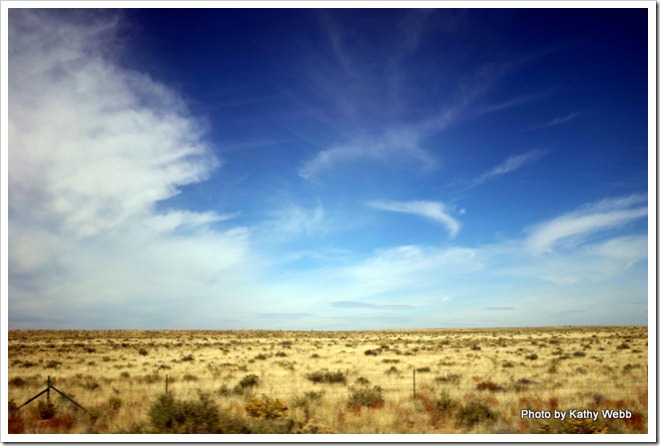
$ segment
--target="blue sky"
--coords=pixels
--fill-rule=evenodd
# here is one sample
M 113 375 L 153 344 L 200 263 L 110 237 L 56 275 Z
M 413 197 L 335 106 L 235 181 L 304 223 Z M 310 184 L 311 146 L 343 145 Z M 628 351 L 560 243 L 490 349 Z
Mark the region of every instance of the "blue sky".
M 13 9 L 9 10 L 8 101 L 8 320 L 9 328 L 350 329 L 646 324 L 648 320 L 649 113 L 647 9 L 199 9 L 61 10 Z

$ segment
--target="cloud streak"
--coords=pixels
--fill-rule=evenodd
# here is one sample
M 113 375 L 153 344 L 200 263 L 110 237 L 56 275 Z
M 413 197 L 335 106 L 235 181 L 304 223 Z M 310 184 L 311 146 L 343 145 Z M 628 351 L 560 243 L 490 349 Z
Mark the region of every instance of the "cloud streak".
M 548 253 L 559 247 L 578 244 L 592 235 L 608 230 L 622 227 L 647 216 L 648 212 L 646 204 L 646 197 L 639 195 L 631 195 L 626 197 L 609 199 L 586 205 L 575 211 L 536 225 L 530 229 L 525 243 L 530 251 L 536 254 Z
M 528 164 L 533 162 L 545 155 L 545 152 L 540 150 L 531 150 L 520 154 L 510 156 L 505 160 L 488 171 L 478 176 L 469 184 L 468 188 L 473 188 L 504 175 L 517 170 Z
M 548 128 L 558 126 L 572 121 L 582 115 L 582 113 L 572 112 L 567 115 L 555 118 L 543 124 L 538 125 L 531 128 L 530 130 L 534 130 Z
M 317 179 L 323 172 L 342 165 L 347 165 L 354 162 L 362 160 L 381 163 L 387 165 L 399 162 L 413 162 L 424 170 L 435 168 L 436 162 L 430 154 L 419 146 L 418 141 L 421 135 L 420 131 L 410 128 L 400 128 L 389 131 L 377 138 L 370 138 L 364 137 L 320 151 L 312 158 L 302 163 L 298 172 L 301 177 L 311 181 Z
M 448 231 L 450 236 L 454 237 L 458 234 L 460 227 L 460 222 L 450 215 L 446 205 L 438 201 L 410 201 L 406 202 L 388 201 L 373 201 L 367 204 L 372 208 L 385 211 L 410 214 L 417 215 L 443 225 Z

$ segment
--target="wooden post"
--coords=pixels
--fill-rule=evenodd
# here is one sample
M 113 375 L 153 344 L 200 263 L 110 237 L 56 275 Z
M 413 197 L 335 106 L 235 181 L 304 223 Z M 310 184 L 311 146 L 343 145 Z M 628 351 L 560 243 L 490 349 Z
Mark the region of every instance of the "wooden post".
M 168 383 L 169 379 L 168 375 L 166 375 L 165 386 L 165 393 L 168 394 Z
M 47 378 L 47 393 L 46 391 L 47 397 L 47 404 L 50 404 L 50 393 L 51 383 L 51 379 L 50 374 Z

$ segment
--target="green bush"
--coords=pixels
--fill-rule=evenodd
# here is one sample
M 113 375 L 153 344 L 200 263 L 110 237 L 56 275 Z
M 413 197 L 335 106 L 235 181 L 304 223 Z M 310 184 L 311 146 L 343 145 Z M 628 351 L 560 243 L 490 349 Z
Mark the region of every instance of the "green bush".
M 244 377 L 244 379 L 243 377 L 239 383 L 240 387 L 244 389 L 257 386 L 258 384 L 259 378 L 257 375 L 253 374 L 249 374 Z
M 344 373 L 340 371 L 335 372 L 325 371 L 316 371 L 306 375 L 307 379 L 315 383 L 346 383 L 346 377 Z
M 384 399 L 382 394 L 382 390 L 379 386 L 375 386 L 372 388 L 363 387 L 353 391 L 349 397 L 348 406 L 349 408 L 354 409 L 362 407 L 382 407 L 384 403 Z
M 460 407 L 457 415 L 458 425 L 470 428 L 477 424 L 484 422 L 493 422 L 496 418 L 496 414 L 484 403 L 480 401 L 471 401 L 466 405 Z
M 318 401 L 324 396 L 324 392 L 310 391 L 304 393 L 302 396 L 298 396 L 294 397 L 291 405 L 295 408 L 305 407 L 313 402 Z
M 188 433 L 196 434 L 215 433 L 218 431 L 220 417 L 217 408 L 211 400 L 209 396 L 200 392 L 197 400 L 182 401 L 177 399 L 171 394 L 163 394 L 159 396 L 149 409 L 149 416 L 151 424 L 157 433 L 175 433 L 179 434 Z
M 436 401 L 436 405 L 437 409 L 441 412 L 448 411 L 456 407 L 457 403 L 452 399 L 446 391 L 444 391 L 440 394 L 440 398 Z

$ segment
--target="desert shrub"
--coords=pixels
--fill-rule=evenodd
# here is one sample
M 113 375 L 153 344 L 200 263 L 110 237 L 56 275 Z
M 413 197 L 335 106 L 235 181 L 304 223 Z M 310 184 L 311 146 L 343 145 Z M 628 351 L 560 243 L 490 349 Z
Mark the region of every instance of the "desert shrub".
M 18 387 L 22 387 L 26 385 L 27 383 L 23 378 L 19 377 L 15 377 L 9 380 L 9 385 L 11 386 Z
M 285 357 L 288 355 L 284 352 L 280 351 L 275 354 L 276 357 Z
M 367 385 L 371 382 L 366 378 L 362 377 L 358 377 L 355 382 L 359 385 Z
M 514 390 L 517 391 L 521 391 L 526 390 L 528 385 L 536 383 L 534 381 L 527 378 L 521 378 L 517 380 L 516 380 L 514 384 Z
M 138 350 L 138 354 L 142 356 L 146 356 L 148 355 L 148 351 L 144 348 L 139 348 Z
M 471 428 L 475 425 L 484 422 L 491 422 L 496 419 L 496 415 L 483 401 L 474 400 L 460 407 L 457 414 L 457 420 L 459 425 Z
M 398 359 L 390 359 L 386 358 L 381 361 L 384 363 L 398 363 L 401 361 Z
M 573 354 L 574 357 L 585 357 L 586 355 L 587 354 L 583 351 L 575 351 Z
M 322 391 L 309 391 L 304 393 L 302 396 L 296 396 L 293 400 L 291 406 L 294 408 L 304 407 L 309 405 L 312 402 L 318 401 L 326 394 Z
M 231 389 L 225 384 L 223 384 L 217 391 L 220 396 L 227 397 L 231 396 L 233 393 L 232 389 Z
M 194 356 L 191 354 L 189 354 L 181 357 L 181 361 L 194 361 Z
M 307 379 L 315 383 L 346 383 L 346 377 L 344 373 L 340 371 L 333 372 L 327 371 L 318 371 L 307 374 L 306 377 Z
M 87 390 L 91 391 L 95 391 L 101 387 L 98 383 L 90 379 L 87 379 L 81 383 L 81 386 Z
M 187 373 L 182 377 L 183 381 L 189 382 L 194 381 L 198 381 L 199 378 L 197 376 Z
M 122 399 L 118 397 L 113 396 L 108 399 L 108 406 L 112 411 L 116 411 L 120 409 L 122 405 Z
M 395 374 L 399 373 L 399 371 L 395 366 L 391 366 L 390 368 L 385 371 L 385 374 L 389 375 L 391 374 Z
M 280 400 L 268 397 L 267 395 L 263 395 L 258 398 L 253 398 L 245 404 L 245 409 L 249 416 L 259 419 L 272 419 L 281 418 L 285 416 L 288 409 Z
M 630 349 L 630 345 L 625 342 L 616 347 L 617 350 Z
M 368 356 L 370 355 L 372 356 L 376 356 L 378 355 L 378 351 L 370 349 L 367 350 L 363 353 Z
M 53 360 L 49 360 L 44 366 L 44 368 L 53 369 L 57 369 L 62 363 L 58 361 Z
M 361 407 L 382 407 L 384 403 L 384 399 L 382 393 L 382 389 L 378 386 L 371 387 L 373 388 L 364 387 L 356 389 L 350 395 L 348 403 L 348 407 L 352 409 L 358 409 Z
M 244 377 L 243 377 L 239 383 L 240 387 L 244 389 L 254 387 L 258 385 L 259 378 L 257 375 L 253 374 L 249 374 Z
M 176 399 L 171 393 L 159 395 L 156 400 L 149 408 L 149 416 L 151 424 L 157 433 L 192 433 L 196 434 L 215 433 L 218 431 L 218 424 L 220 419 L 217 407 L 213 403 L 208 395 L 200 392 L 197 400 L 182 401 Z
M 440 395 L 439 399 L 436 400 L 436 406 L 438 410 L 442 412 L 450 410 L 457 407 L 457 403 L 452 399 L 446 391 L 442 391 Z
M 479 346 L 475 344 L 471 345 L 471 350 L 475 351 L 479 351 L 481 350 L 480 346 Z
M 459 382 L 461 378 L 461 375 L 457 374 L 448 374 L 444 376 L 439 376 L 435 378 L 435 382 L 440 383 L 453 383 L 455 384 Z
M 504 390 L 504 387 L 496 383 L 489 380 L 487 381 L 483 381 L 477 384 L 476 388 L 478 390 L 499 391 Z
M 39 417 L 42 420 L 52 419 L 56 413 L 56 409 L 55 405 L 51 402 L 44 402 L 43 400 L 39 400 L 37 408 Z
M 429 367 L 421 367 L 416 369 L 416 372 L 421 373 L 427 373 L 431 372 L 431 368 Z
M 256 355 L 254 359 L 259 360 L 266 360 L 267 358 L 267 356 L 263 354 L 260 354 Z
M 635 364 L 627 363 L 623 368 L 623 373 L 628 373 L 632 370 L 637 369 L 641 369 L 643 365 L 639 364 Z
M 502 365 L 503 368 L 510 368 L 514 367 L 514 365 L 513 363 L 509 361 L 505 361 Z
M 525 359 L 530 360 L 536 360 L 538 359 L 538 355 L 535 353 L 528 355 L 525 356 Z
M 15 414 L 18 411 L 19 407 L 12 398 L 8 403 L 8 412 L 10 416 Z

